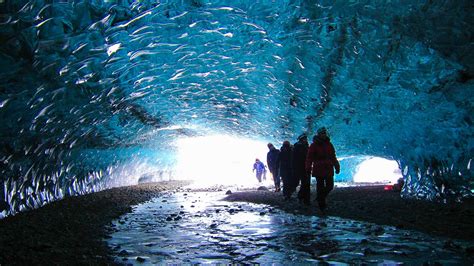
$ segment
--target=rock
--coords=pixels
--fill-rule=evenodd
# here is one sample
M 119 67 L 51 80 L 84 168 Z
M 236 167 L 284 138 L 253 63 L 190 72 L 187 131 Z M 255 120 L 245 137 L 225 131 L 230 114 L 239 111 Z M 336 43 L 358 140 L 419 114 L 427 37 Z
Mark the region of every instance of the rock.
M 138 257 L 135 259 L 139 262 L 145 262 L 146 259 L 141 257 Z
M 232 194 L 232 191 L 231 190 L 227 190 L 226 193 L 226 195 L 228 195 Z
M 375 235 L 381 235 L 386 231 L 382 228 L 384 227 L 379 226 L 375 228 L 373 232 Z
M 256 189 L 259 191 L 268 191 L 268 188 L 264 186 L 260 186 Z
M 470 255 L 474 255 L 474 246 L 468 246 L 470 247 L 466 247 L 465 252 L 469 254 Z
M 117 255 L 121 256 L 125 256 L 129 255 L 129 252 L 125 250 L 123 250 Z
M 263 212 L 258 213 L 261 215 L 259 216 L 263 216 L 267 213 Z
M 445 240 L 443 247 L 446 248 L 451 248 L 455 245 L 454 244 L 451 240 L 447 240 L 446 242 Z
M 368 248 L 365 248 L 363 251 L 364 256 L 371 255 L 371 254 L 375 254 L 375 253 L 372 249 Z

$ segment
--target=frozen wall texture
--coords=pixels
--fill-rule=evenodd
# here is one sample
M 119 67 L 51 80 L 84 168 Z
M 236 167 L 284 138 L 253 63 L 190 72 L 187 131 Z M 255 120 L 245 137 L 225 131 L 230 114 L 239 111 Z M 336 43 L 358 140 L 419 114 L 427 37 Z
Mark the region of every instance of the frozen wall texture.
M 473 123 L 474 67 L 474 13 L 472 1 L 408 1 L 357 1 L 261 0 L 253 1 L 183 0 L 179 1 L 137 0 L 82 1 L 66 0 L 2 0 L 0 7 L 0 217 L 38 206 L 65 196 L 92 192 L 116 184 L 127 184 L 116 179 L 129 164 L 127 176 L 148 162 L 161 171 L 173 164 L 173 140 L 183 136 L 204 135 L 203 129 L 277 141 L 293 139 L 303 131 L 313 134 L 319 126 L 327 126 L 340 156 L 368 155 L 384 157 L 398 161 L 406 182 L 402 195 L 431 199 L 452 195 L 458 198 L 472 194 L 474 187 L 471 163 L 474 152 Z

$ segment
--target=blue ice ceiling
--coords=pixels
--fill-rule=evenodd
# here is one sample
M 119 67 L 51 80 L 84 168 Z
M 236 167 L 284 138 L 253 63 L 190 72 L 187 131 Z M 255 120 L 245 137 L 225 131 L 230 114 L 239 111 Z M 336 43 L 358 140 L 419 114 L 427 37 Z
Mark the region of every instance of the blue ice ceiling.
M 0 0 L 0 159 L 0 212 L 4 215 L 35 207 L 65 196 L 93 192 L 117 183 L 117 175 L 130 164 L 134 170 L 146 163 L 156 165 L 159 172 L 174 164 L 174 140 L 182 137 L 206 135 L 211 131 L 270 141 L 294 140 L 302 132 L 313 134 L 319 126 L 328 126 L 340 157 L 365 155 L 382 157 L 398 161 L 407 184 L 404 195 L 431 199 L 449 193 L 468 196 L 474 187 L 471 163 L 474 152 L 473 123 L 474 67 L 474 12 L 471 1 L 282 1 L 212 1 L 196 0 L 164 1 L 112 0 L 106 1 Z M 349 172 L 358 164 L 345 162 Z

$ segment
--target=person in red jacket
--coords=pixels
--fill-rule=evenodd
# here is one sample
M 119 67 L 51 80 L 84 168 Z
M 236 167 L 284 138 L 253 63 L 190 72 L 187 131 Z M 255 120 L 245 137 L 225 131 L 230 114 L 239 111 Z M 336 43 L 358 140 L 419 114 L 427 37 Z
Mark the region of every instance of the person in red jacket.
M 326 198 L 334 186 L 334 168 L 338 175 L 340 171 L 340 165 L 337 159 L 334 147 L 330 141 L 326 128 L 324 127 L 318 129 L 317 134 L 313 137 L 313 141 L 308 150 L 305 167 L 308 174 L 309 172 L 314 177 L 316 177 L 317 185 L 317 200 L 320 210 L 324 213 L 327 206 Z

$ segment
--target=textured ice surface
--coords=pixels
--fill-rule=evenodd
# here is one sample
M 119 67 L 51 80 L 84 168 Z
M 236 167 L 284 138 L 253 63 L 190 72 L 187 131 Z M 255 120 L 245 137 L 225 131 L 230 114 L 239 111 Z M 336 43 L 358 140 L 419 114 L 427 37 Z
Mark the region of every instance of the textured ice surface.
M 470 166 L 474 148 L 473 127 L 473 9 L 471 1 L 302 1 L 219 1 L 215 0 L 69 1 L 16 0 L 0 1 L 0 216 L 35 207 L 64 196 L 91 192 L 110 186 L 136 183 L 145 168 L 163 177 L 173 176 L 176 151 L 173 145 L 175 140 L 184 136 L 199 136 L 218 132 L 280 143 L 285 139 L 293 140 L 304 131 L 313 134 L 316 128 L 323 125 L 328 127 L 340 156 L 377 156 L 397 160 L 406 180 L 404 195 L 431 199 L 448 196 L 460 197 L 472 193 L 474 172 Z M 351 166 L 342 173 L 354 171 Z
M 418 232 L 333 217 L 320 217 L 288 214 L 265 205 L 221 201 L 223 193 L 197 192 L 199 193 L 185 193 L 165 194 L 147 203 L 135 207 L 132 213 L 123 216 L 112 224 L 113 232 L 108 240 L 109 245 L 116 253 L 116 262 L 148 265 L 161 264 L 226 264 L 233 263 L 246 264 L 283 265 L 329 263 L 342 264 L 387 264 L 391 265 L 404 264 L 471 264 L 473 258 L 466 257 L 464 250 L 470 242 L 456 241 L 428 236 Z

